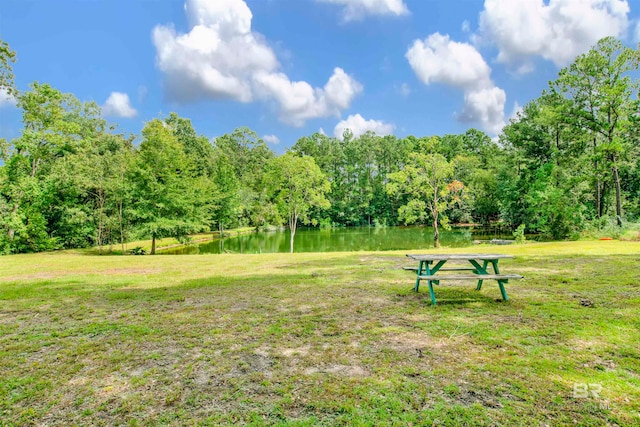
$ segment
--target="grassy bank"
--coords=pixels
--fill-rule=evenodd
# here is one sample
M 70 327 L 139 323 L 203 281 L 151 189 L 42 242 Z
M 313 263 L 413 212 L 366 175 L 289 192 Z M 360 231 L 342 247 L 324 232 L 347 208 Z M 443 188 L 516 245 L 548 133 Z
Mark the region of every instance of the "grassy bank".
M 412 293 L 412 275 L 399 268 L 408 264 L 403 252 L 296 254 L 103 257 L 71 252 L 0 257 L 0 425 L 312 425 L 640 425 L 640 278 L 640 242 L 583 241 L 496 247 L 477 247 L 472 250 L 516 254 L 516 259 L 501 261 L 502 271 L 525 274 L 525 280 L 508 284 L 509 303 L 500 302 L 496 282 L 487 282 L 480 293 L 471 282 L 445 283 L 436 289 L 439 305 L 431 307 L 428 292 Z M 590 393 L 586 398 L 573 396 L 575 384 L 584 384 Z
M 196 244 L 218 239 L 221 237 L 219 231 L 210 231 L 212 232 L 195 234 L 189 236 L 191 243 Z M 135 248 L 141 248 L 147 253 L 151 252 L 152 240 L 139 240 L 125 243 L 124 246 L 125 253 L 129 253 L 129 251 Z M 172 238 L 156 239 L 157 252 L 172 248 L 184 246 L 178 239 Z M 256 228 L 250 227 L 243 227 L 223 231 L 225 237 L 235 237 L 244 234 L 248 234 L 254 232 Z M 102 248 L 104 254 L 122 254 L 121 244 L 117 244 L 105 245 Z M 80 250 L 87 254 L 98 255 L 100 250 L 97 247 Z M 76 253 L 79 251 L 71 251 Z

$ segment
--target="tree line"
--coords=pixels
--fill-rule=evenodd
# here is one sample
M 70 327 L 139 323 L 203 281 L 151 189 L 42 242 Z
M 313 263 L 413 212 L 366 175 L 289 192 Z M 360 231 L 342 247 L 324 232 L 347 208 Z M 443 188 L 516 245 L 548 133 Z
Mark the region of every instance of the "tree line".
M 5 42 L 0 41 L 0 90 L 15 97 L 24 124 L 20 136 L 10 141 L 0 140 L 0 253 L 36 252 L 63 248 L 119 246 L 123 253 L 125 243 L 134 239 L 152 239 L 152 254 L 158 238 L 175 237 L 185 242 L 192 233 L 242 226 L 261 228 L 286 225 L 291 231 L 291 251 L 298 223 L 321 227 L 425 224 L 433 226 L 437 245 L 439 228 L 454 223 L 503 223 L 559 239 L 575 237 L 589 224 L 601 225 L 613 222 L 618 226 L 640 219 L 640 114 L 638 70 L 640 50 L 627 47 L 614 38 L 605 38 L 559 73 L 540 97 L 526 104 L 496 140 L 474 128 L 462 134 L 419 137 L 378 136 L 370 132 L 356 137 L 348 129 L 340 139 L 317 133 L 300 138 L 285 154 L 276 155 L 254 131 L 244 127 L 214 139 L 198 134 L 189 120 L 174 113 L 146 122 L 139 136 L 121 134 L 116 126 L 104 120 L 98 104 L 81 101 L 46 84 L 34 82 L 26 92 L 16 90 L 11 67 L 16 55 Z

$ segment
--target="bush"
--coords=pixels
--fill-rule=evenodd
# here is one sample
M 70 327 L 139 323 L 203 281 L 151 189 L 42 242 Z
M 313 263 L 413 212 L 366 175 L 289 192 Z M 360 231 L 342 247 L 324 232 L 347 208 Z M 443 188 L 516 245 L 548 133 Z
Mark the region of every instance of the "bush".
M 582 236 L 589 238 L 597 238 L 610 237 L 615 239 L 619 239 L 623 236 L 632 235 L 639 229 L 639 224 L 630 223 L 626 221 L 623 221 L 622 226 L 618 226 L 617 221 L 615 216 L 601 216 L 603 217 L 589 221 L 586 226 Z
M 137 246 L 129 251 L 130 254 L 133 255 L 146 255 L 146 253 L 147 253 L 145 249 L 139 246 Z
M 513 233 L 513 235 L 517 244 L 521 244 L 526 242 L 525 231 L 526 225 L 524 224 L 520 224 Z

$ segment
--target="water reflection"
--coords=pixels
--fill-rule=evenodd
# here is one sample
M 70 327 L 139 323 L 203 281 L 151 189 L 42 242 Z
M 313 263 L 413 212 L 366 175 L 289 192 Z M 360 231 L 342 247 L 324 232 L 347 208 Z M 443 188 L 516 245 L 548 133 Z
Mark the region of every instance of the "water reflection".
M 294 248 L 294 252 L 370 251 L 401 250 L 410 249 L 425 249 L 433 246 L 433 231 L 431 227 L 388 227 L 382 228 L 364 227 L 327 229 L 303 228 L 296 231 Z M 273 231 L 257 232 L 230 238 L 215 240 L 197 245 L 164 251 L 163 254 L 209 254 L 232 253 L 282 253 L 289 252 L 289 230 Z M 472 245 L 474 240 L 513 239 L 509 229 L 474 227 L 459 227 L 449 231 L 440 230 L 441 245 L 445 247 L 462 247 Z

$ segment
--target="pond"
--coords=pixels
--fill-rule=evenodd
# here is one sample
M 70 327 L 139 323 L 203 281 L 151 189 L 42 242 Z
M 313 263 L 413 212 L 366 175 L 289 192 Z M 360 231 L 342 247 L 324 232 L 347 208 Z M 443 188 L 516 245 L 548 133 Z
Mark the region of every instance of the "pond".
M 370 251 L 425 249 L 433 246 L 433 229 L 429 227 L 353 227 L 351 228 L 330 228 L 326 229 L 308 228 L 299 228 L 295 234 L 294 252 Z M 162 251 L 163 254 L 209 254 L 232 253 L 289 253 L 289 230 L 256 232 L 222 239 L 218 239 L 194 245 Z M 440 230 L 440 239 L 442 247 L 463 247 L 472 245 L 474 240 L 513 239 L 511 232 L 508 228 L 458 227 L 448 230 Z

